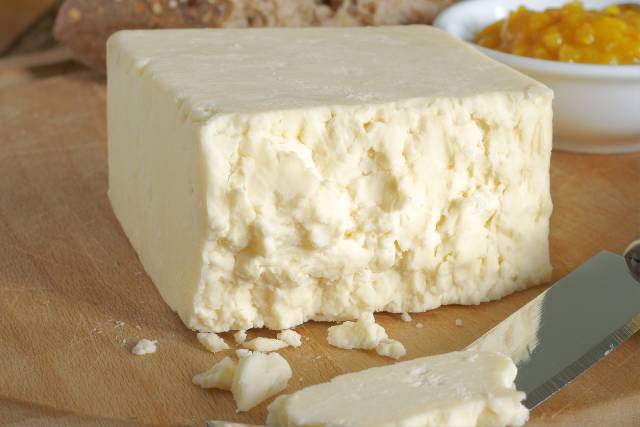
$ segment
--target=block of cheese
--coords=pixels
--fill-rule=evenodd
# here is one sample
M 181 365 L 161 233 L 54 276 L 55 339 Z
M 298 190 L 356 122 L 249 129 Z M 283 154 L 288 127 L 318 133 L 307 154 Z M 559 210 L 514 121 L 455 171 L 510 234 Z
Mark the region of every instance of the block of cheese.
M 521 403 L 525 395 L 515 389 L 516 366 L 509 358 L 498 353 L 469 351 L 452 353 L 416 359 L 391 365 L 338 376 L 327 383 L 311 386 L 289 395 L 280 396 L 270 405 L 267 422 L 268 426 L 306 427 L 337 426 L 362 427 L 392 426 L 457 427 L 491 426 L 498 427 L 523 425 L 528 420 L 528 409 Z
M 540 84 L 492 60 L 437 29 L 426 26 L 380 28 L 122 31 L 108 41 L 108 126 L 109 196 L 115 213 L 146 270 L 166 301 L 192 329 L 214 332 L 261 327 L 284 330 L 309 320 L 347 320 L 369 311 L 420 312 L 446 304 L 477 304 L 549 280 L 548 229 L 551 204 L 549 185 L 552 92 Z

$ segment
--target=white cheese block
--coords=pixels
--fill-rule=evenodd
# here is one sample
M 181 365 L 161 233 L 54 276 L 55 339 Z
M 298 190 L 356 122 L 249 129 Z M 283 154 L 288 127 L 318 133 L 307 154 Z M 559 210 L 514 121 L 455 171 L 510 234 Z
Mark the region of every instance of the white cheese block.
M 240 358 L 236 368 L 235 373 L 231 387 L 232 394 L 237 406 L 238 411 L 247 411 L 254 407 L 265 400 L 285 389 L 289 380 L 292 375 L 292 371 L 288 363 L 282 356 L 277 353 L 271 353 L 267 354 L 258 352 L 252 352 Z
M 203 388 L 215 388 L 223 390 L 230 390 L 236 369 L 236 364 L 228 357 L 226 357 L 206 371 L 196 375 L 192 379 L 193 384 L 198 385 Z
M 551 90 L 495 61 L 439 30 L 423 25 L 385 28 L 122 31 L 108 41 L 108 117 L 109 197 L 118 220 L 164 299 L 192 329 L 215 332 L 256 327 L 285 329 L 309 320 L 347 320 L 369 311 L 420 312 L 446 304 L 477 304 L 550 279 L 548 228 L 552 206 L 548 187 L 551 143 Z
M 273 426 L 301 427 L 346 426 L 352 427 L 403 426 L 437 427 L 520 426 L 528 420 L 528 410 L 521 402 L 526 395 L 515 390 L 516 367 L 508 357 L 493 352 L 457 352 L 422 358 L 335 377 L 331 382 L 308 387 L 293 394 L 280 396 L 269 406 L 268 425 Z
M 221 337 L 214 333 L 202 332 L 197 334 L 197 338 L 200 343 L 209 351 L 213 353 L 229 349 L 228 344 Z

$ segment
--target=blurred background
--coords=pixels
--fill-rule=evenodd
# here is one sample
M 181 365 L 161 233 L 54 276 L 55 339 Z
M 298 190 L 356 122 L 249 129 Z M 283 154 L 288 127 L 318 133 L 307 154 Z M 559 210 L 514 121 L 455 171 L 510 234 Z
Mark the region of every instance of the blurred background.
M 104 70 L 104 43 L 110 34 L 120 29 L 131 28 L 225 27 L 298 26 L 348 26 L 432 23 L 437 14 L 454 0 L 65 0 L 1 0 L 0 5 L 0 87 L 76 70 L 82 68 L 81 63 L 98 70 Z
M 0 5 L 0 88 L 80 68 L 79 65 L 70 60 L 70 54 L 55 41 L 52 31 L 57 12 L 62 0 L 1 0 Z

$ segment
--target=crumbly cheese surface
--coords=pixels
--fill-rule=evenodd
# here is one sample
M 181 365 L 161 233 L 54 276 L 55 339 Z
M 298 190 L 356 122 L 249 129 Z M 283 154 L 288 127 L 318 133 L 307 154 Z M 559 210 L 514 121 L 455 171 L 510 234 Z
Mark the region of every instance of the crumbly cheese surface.
M 272 396 L 280 392 L 286 388 L 288 381 L 292 375 L 292 371 L 289 364 L 282 356 L 277 353 L 271 353 L 267 354 L 258 352 L 251 352 L 240 357 L 236 368 L 231 387 L 232 394 L 237 406 L 238 411 L 247 411 Z
M 197 338 L 200 343 L 208 350 L 213 353 L 229 349 L 229 347 L 222 337 L 219 336 L 215 333 L 202 332 L 197 334 Z
M 133 355 L 143 355 L 155 353 L 157 350 L 157 340 L 140 339 L 134 346 L 131 351 Z
M 498 353 L 469 351 L 452 353 L 416 359 L 391 365 L 339 376 L 327 383 L 311 386 L 293 394 L 280 396 L 270 405 L 267 422 L 268 426 L 307 427 L 342 426 L 356 427 L 401 426 L 440 427 L 460 427 L 488 426 L 497 427 L 524 425 L 528 418 L 528 409 L 521 403 L 525 394 L 515 390 L 516 367 L 509 358 Z
M 192 379 L 193 384 L 198 385 L 203 388 L 215 388 L 223 390 L 230 390 L 236 369 L 236 365 L 230 357 L 226 357 L 206 371 L 195 375 Z
M 110 38 L 108 48 L 109 197 L 119 221 L 164 299 L 192 329 L 215 332 L 256 327 L 285 329 L 309 320 L 347 320 L 369 311 L 420 312 L 446 304 L 478 304 L 549 279 L 548 226 L 552 206 L 549 191 L 549 165 L 551 145 L 551 90 L 488 58 L 437 29 L 426 26 L 380 28 L 123 31 Z

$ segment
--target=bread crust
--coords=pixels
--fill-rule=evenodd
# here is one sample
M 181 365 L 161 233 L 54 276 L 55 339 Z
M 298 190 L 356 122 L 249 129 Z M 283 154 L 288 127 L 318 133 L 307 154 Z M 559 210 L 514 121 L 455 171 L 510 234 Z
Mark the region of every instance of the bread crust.
M 54 29 L 56 39 L 68 47 L 77 59 L 94 68 L 104 71 L 106 41 L 112 33 L 125 29 L 181 28 L 233 28 L 275 26 L 288 27 L 319 26 L 346 26 L 424 24 L 430 23 L 443 8 L 450 4 L 453 0 L 66 0 L 59 9 Z

